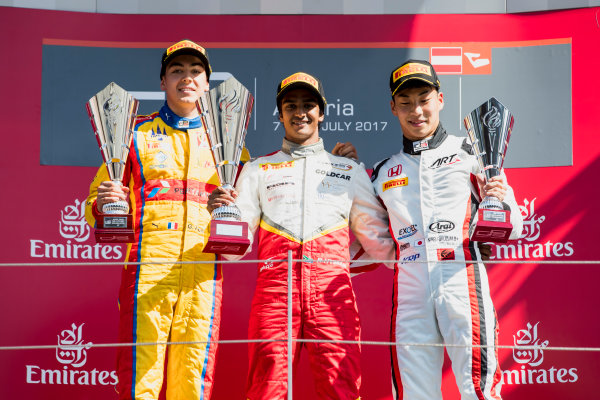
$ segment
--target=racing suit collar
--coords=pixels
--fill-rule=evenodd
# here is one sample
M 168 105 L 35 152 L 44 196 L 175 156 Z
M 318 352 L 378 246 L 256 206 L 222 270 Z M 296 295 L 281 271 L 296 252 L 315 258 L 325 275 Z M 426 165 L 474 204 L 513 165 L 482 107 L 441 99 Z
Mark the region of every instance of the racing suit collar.
M 166 101 L 161 109 L 160 108 L 159 114 L 162 119 L 166 124 L 175 129 L 179 130 L 183 130 L 199 128 L 202 126 L 201 120 L 199 116 L 192 118 L 187 118 L 181 117 L 174 113 L 168 106 Z
M 312 155 L 320 153 L 325 151 L 323 142 L 322 138 L 319 138 L 318 142 L 308 145 L 299 145 L 284 138 L 283 140 L 282 149 L 283 152 L 292 156 L 292 158 L 303 158 Z
M 418 155 L 422 151 L 436 148 L 447 138 L 447 133 L 443 127 L 441 122 L 432 136 L 426 139 L 422 140 L 412 141 L 403 136 L 403 152 L 413 155 Z

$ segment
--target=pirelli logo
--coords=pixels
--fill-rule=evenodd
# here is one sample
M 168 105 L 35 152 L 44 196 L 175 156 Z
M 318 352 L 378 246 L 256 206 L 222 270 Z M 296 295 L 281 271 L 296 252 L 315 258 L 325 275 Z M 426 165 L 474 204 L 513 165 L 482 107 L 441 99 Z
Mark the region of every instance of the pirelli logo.
M 427 75 L 432 76 L 431 69 L 429 66 L 417 63 L 409 63 L 395 70 L 393 77 L 394 82 L 403 77 L 408 75 L 417 74 L 423 74 Z
M 199 51 L 203 54 L 207 53 L 206 52 L 204 48 L 190 41 L 185 40 L 177 43 L 167 49 L 167 56 L 171 54 L 173 52 L 180 49 L 185 48 L 192 48 Z
M 403 178 L 391 180 L 384 183 L 383 182 L 382 188 L 384 192 L 389 189 L 395 188 L 396 187 L 407 186 L 408 182 L 408 178 L 407 177 L 403 177 Z
M 284 79 L 281 84 L 281 88 L 283 89 L 284 88 L 288 85 L 295 82 L 305 82 L 309 84 L 314 87 L 318 91 L 319 89 L 317 80 L 311 76 L 307 74 L 303 73 L 296 73 Z
M 279 163 L 271 163 L 259 164 L 259 168 L 263 170 L 274 170 L 293 167 L 294 163 L 293 159 L 292 161 L 288 161 Z

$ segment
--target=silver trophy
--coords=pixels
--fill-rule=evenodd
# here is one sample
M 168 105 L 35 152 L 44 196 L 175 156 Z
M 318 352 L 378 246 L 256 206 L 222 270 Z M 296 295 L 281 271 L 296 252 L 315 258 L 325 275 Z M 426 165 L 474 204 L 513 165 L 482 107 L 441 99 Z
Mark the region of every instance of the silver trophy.
M 487 181 L 493 177 L 500 175 L 505 157 L 514 122 L 514 117 L 506 107 L 496 99 L 492 97 L 465 117 L 464 123 L 478 161 L 479 166 Z M 506 242 L 512 230 L 510 222 L 510 210 L 505 210 L 500 200 L 488 195 L 480 204 L 478 212 L 478 222 L 471 230 L 471 239 L 479 241 Z
M 231 77 L 199 98 L 196 105 L 207 133 L 217 172 L 222 186 L 227 189 L 233 189 L 238 171 L 248 125 L 252 110 L 254 101 L 252 94 L 239 81 Z M 246 223 L 242 222 L 240 210 L 234 205 L 220 207 L 212 211 L 211 234 L 203 251 L 221 254 L 243 254 L 248 246 L 249 242 Z
M 133 96 L 113 82 L 112 82 L 90 99 L 86 104 L 87 109 L 103 159 L 106 165 L 110 180 L 121 184 L 124 173 L 139 103 Z M 97 221 L 96 238 L 97 242 L 126 242 L 133 241 L 132 217 L 129 213 L 129 204 L 125 201 L 118 201 L 103 205 L 102 212 Z

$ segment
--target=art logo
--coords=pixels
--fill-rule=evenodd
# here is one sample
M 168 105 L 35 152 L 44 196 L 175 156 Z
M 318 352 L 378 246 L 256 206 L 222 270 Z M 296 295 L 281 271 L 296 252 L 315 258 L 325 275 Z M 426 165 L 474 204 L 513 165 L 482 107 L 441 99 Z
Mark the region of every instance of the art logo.
M 91 229 L 85 219 L 85 203 L 75 199 L 74 204 L 68 205 L 60 212 L 59 229 L 59 233 L 63 240 L 59 242 L 55 240 L 51 242 L 38 239 L 30 239 L 30 256 L 33 258 L 50 259 L 73 259 L 96 260 L 121 260 L 124 254 L 121 245 L 113 245 L 89 244 Z
M 26 365 L 26 383 L 31 384 L 68 385 L 116 385 L 118 381 L 116 371 L 111 371 L 99 370 L 95 368 L 90 370 L 82 368 L 87 362 L 87 352 L 92 346 L 92 342 L 86 342 L 83 338 L 83 323 L 79 325 L 72 323 L 70 329 L 63 330 L 58 336 L 58 342 L 56 350 L 56 359 L 58 363 L 62 364 L 62 368 L 58 365 L 54 368 L 47 369 L 36 365 Z
M 523 205 L 519 205 L 520 211 L 524 219 L 523 226 L 523 232 L 521 236 L 518 240 L 493 246 L 493 255 L 489 258 L 498 260 L 523 259 L 538 259 L 554 257 L 571 257 L 574 253 L 573 242 L 556 242 L 539 240 L 541 233 L 541 225 L 546 219 L 546 217 L 537 213 L 535 209 L 535 204 L 536 198 L 530 201 L 525 197 Z
M 514 343 L 513 358 L 516 363 L 521 364 L 520 368 L 504 370 L 502 374 L 502 383 L 508 385 L 531 384 L 561 384 L 577 382 L 579 378 L 577 368 L 558 368 L 554 366 L 547 368 L 542 366 L 544 359 L 544 350 L 549 344 L 549 340 L 543 340 L 538 337 L 538 322 L 533 326 L 528 322 L 525 329 L 518 330 L 513 337 Z

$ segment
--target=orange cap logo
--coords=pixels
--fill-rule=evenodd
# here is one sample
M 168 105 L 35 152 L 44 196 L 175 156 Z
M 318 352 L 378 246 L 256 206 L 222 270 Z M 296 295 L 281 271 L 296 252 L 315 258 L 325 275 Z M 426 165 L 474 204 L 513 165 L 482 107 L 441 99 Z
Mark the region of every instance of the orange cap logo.
M 409 63 L 394 71 L 393 77 L 393 81 L 395 82 L 405 76 L 415 74 L 423 74 L 427 75 L 432 76 L 431 69 L 429 66 L 417 63 Z
M 287 86 L 292 83 L 299 82 L 304 82 L 309 84 L 314 87 L 319 92 L 318 82 L 315 78 L 305 73 L 296 73 L 284 79 L 281 83 L 281 90 Z
M 175 51 L 184 48 L 191 48 L 196 50 L 202 53 L 202 54 L 206 54 L 206 52 L 204 48 L 191 41 L 187 40 L 183 40 L 169 47 L 166 52 L 167 56 L 174 52 Z

